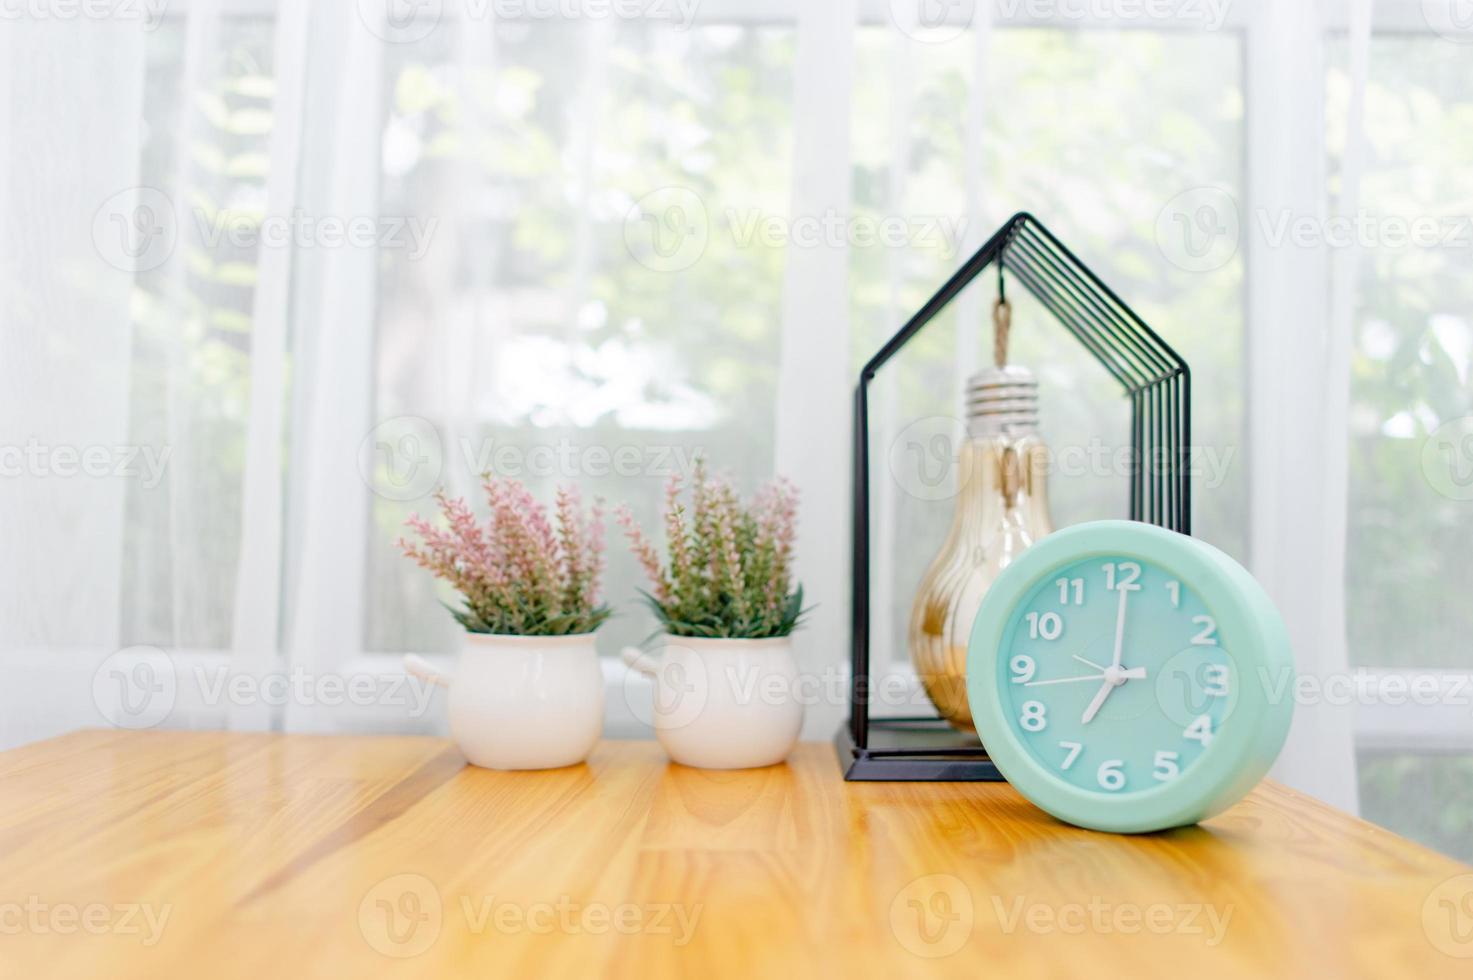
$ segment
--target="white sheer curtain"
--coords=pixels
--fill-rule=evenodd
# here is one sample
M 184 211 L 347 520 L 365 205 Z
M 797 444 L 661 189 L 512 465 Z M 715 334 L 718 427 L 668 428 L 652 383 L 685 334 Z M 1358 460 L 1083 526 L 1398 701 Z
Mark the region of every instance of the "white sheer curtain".
M 0 569 L 0 649 L 16 683 L 7 684 L 0 696 L 0 739 L 13 744 L 50 729 L 60 701 L 68 699 L 77 677 L 57 661 L 118 647 L 125 511 L 127 422 L 131 379 L 130 276 L 99 256 L 99 246 L 116 262 L 127 263 L 126 239 L 134 229 L 110 223 L 111 213 L 146 215 L 149 202 L 137 192 L 143 79 L 143 36 L 130 25 L 102 25 L 84 32 L 62 23 L 29 23 L 0 21 L 0 126 L 0 319 L 0 442 L 5 448 L 5 476 L 0 481 L 0 538 L 6 550 Z M 80 88 L 77 78 L 108 78 L 109 84 Z
M 488 463 L 547 490 L 572 480 L 654 517 L 664 480 L 703 452 L 748 488 L 778 471 L 797 480 L 805 499 L 799 570 L 816 612 L 799 645 L 806 669 L 836 676 L 847 661 L 850 395 L 856 368 L 1008 213 L 1033 210 L 1189 358 L 1196 378 L 1199 533 L 1248 562 L 1287 615 L 1304 675 L 1364 682 L 1436 667 L 1444 685 L 1470 666 L 1465 650 L 1380 655 L 1347 630 L 1371 606 L 1377 638 L 1393 617 L 1366 584 L 1382 527 L 1409 528 L 1355 474 L 1473 409 L 1457 389 L 1420 394 L 1423 377 L 1468 378 L 1468 299 L 1427 253 L 1274 239 L 1282 215 L 1327 224 L 1394 201 L 1402 162 L 1368 119 L 1415 133 L 1438 104 L 1447 149 L 1417 172 L 1464 188 L 1473 152 L 1454 139 L 1470 52 L 1457 23 L 1398 0 L 1233 4 L 1210 22 L 1194 4 L 1161 18 L 1138 9 L 987 3 L 950 9 L 842 0 L 785 7 L 706 2 L 686 24 L 678 7 L 622 16 L 489 18 L 494 5 L 380 5 L 191 0 L 150 21 L 0 20 L 0 463 L 0 653 L 26 679 L 0 693 L 0 741 L 11 744 L 98 721 L 326 730 L 433 730 L 438 714 L 390 701 L 221 694 L 219 675 L 391 675 L 397 652 L 453 650 L 456 634 L 431 585 L 394 554 L 396 529 L 436 483 L 467 493 Z M 1465 725 L 1451 713 L 1318 699 L 1303 704 L 1278 776 L 1346 808 L 1394 794 L 1357 774 L 1357 750 L 1403 753 L 1370 769 L 1387 781 L 1429 744 L 1467 754 Z M 875 427 L 888 445 L 916 418 L 953 415 L 985 331 L 986 291 L 967 293 L 898 375 L 879 379 Z M 894 474 L 876 473 L 876 614 L 877 662 L 901 675 L 909 591 L 947 514 L 946 501 L 920 501 Z M 1049 341 L 1042 311 L 1018 296 L 1016 352 L 1042 368 L 1049 433 L 1061 448 L 1118 440 L 1112 395 L 1084 358 Z M 1213 263 L 1162 236 L 1179 195 L 1206 194 L 1236 237 Z M 1449 493 L 1429 497 L 1422 466 L 1407 548 L 1430 555 L 1467 520 Z M 1118 477 L 1090 472 L 1056 486 L 1060 522 L 1119 513 Z M 612 540 L 609 597 L 631 610 L 637 569 Z M 908 229 L 899 245 L 870 245 L 852 233 L 891 218 Z M 807 737 L 828 738 L 846 708 L 827 702 L 811 710 Z M 634 611 L 607 630 L 607 652 L 649 629 Z M 164 715 L 119 716 L 121 705 L 166 688 Z M 1451 594 L 1421 614 L 1453 625 L 1416 635 L 1456 636 Z M 1435 281 L 1442 293 L 1387 311 L 1388 298 Z M 632 732 L 616 693 L 610 730 Z M 1426 789 L 1428 807 L 1447 805 L 1453 790 Z M 1432 191 L 1407 207 L 1437 210 Z

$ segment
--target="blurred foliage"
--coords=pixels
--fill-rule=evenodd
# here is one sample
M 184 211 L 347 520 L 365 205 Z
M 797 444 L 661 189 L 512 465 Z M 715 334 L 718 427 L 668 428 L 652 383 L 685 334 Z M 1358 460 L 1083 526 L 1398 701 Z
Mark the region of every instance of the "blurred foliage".
M 1363 753 L 1358 761 L 1362 817 L 1467 863 L 1473 860 L 1473 757 L 1454 755 L 1384 755 Z
M 1363 250 L 1352 349 L 1349 522 L 1347 546 L 1347 628 L 1352 662 L 1360 665 L 1470 667 L 1469 635 L 1473 635 L 1473 564 L 1473 504 L 1440 496 L 1423 471 L 1423 444 L 1442 423 L 1473 415 L 1473 316 L 1473 280 L 1468 276 L 1473 237 L 1473 79 L 1468 49 L 1427 39 L 1379 35 L 1372 43 L 1365 104 L 1366 162 L 1360 189 L 1360 208 L 1381 218 L 1436 221 L 1459 238 L 1437 247 L 1401 246 L 1386 240 Z M 1345 142 L 1344 121 L 1350 88 L 1342 42 L 1328 78 L 1331 165 L 1338 170 Z
M 168 478 L 154 488 L 130 481 L 126 501 L 124 577 L 130 591 L 123 604 L 122 634 L 129 642 L 216 649 L 230 646 L 249 395 L 250 353 L 257 260 L 254 238 L 264 212 L 267 146 L 272 121 L 274 25 L 267 17 L 231 17 L 200 67 L 199 87 L 188 100 L 183 97 L 185 26 L 182 18 L 167 20 L 150 36 L 144 100 L 148 108 L 140 166 L 140 184 L 160 189 L 173 203 L 177 242 L 171 260 L 137 275 L 133 303 L 134 331 L 130 436 L 134 444 L 171 447 Z

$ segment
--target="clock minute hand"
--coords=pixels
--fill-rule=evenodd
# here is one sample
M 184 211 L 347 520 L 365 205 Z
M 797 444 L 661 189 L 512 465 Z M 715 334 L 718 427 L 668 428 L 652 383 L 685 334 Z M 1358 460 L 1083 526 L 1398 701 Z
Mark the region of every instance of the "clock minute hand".
M 1102 672 L 1093 674 L 1062 678 L 1041 680 L 1025 682 L 1023 686 L 1028 687 L 1035 686 L 1098 680 L 1103 676 Z
M 1118 670 L 1121 666 L 1123 651 L 1123 635 L 1126 617 L 1128 595 L 1131 590 L 1122 584 L 1119 589 L 1120 594 L 1115 633 L 1112 666 Z

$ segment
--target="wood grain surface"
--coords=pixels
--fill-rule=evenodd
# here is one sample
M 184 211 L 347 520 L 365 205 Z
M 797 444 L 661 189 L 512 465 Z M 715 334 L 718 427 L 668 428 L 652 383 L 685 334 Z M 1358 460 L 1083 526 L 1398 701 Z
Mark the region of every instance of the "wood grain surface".
M 468 767 L 451 744 L 434 738 L 291 736 L 265 734 L 84 732 L 0 754 L 0 977 L 36 977 L 699 976 L 1002 977 L 1473 977 L 1473 870 L 1271 783 L 1203 827 L 1133 838 L 1082 831 L 1055 822 L 1001 784 L 844 784 L 829 746 L 804 744 L 786 765 L 747 772 L 706 772 L 670 764 L 655 743 L 604 742 L 587 765 L 539 773 L 499 773 Z

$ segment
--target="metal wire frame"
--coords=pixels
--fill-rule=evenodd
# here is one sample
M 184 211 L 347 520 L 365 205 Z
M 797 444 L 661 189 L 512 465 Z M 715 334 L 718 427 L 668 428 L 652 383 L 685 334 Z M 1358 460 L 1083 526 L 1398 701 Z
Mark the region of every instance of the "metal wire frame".
M 869 691 L 870 687 L 870 520 L 868 388 L 878 372 L 968 285 L 990 266 L 997 268 L 999 294 L 1005 289 L 1004 270 L 1033 295 L 1121 386 L 1131 406 L 1129 517 L 1189 534 L 1191 527 L 1191 489 L 1187 467 L 1191 424 L 1191 378 L 1187 363 L 1034 216 L 1021 211 L 1000 228 L 862 368 L 856 389 L 854 418 L 850 718 L 836 740 L 848 779 L 915 780 L 971 780 L 1000 778 L 981 746 L 911 744 L 884 748 L 870 745 Z M 889 729 L 913 735 L 937 720 L 929 718 L 884 719 Z

